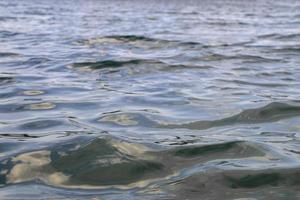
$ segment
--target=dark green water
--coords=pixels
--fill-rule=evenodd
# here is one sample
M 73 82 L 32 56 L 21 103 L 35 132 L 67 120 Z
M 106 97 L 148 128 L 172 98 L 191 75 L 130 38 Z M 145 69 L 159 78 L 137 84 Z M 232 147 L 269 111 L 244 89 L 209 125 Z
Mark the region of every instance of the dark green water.
M 300 200 L 300 2 L 296 0 L 281 1 L 277 0 L 248 1 L 244 0 L 190 0 L 186 1 L 172 0 L 153 1 L 139 0 L 126 1 L 90 0 L 50 0 L 46 1 L 30 0 L 0 0 L 0 200 L 61 199 L 145 199 L 258 200 Z

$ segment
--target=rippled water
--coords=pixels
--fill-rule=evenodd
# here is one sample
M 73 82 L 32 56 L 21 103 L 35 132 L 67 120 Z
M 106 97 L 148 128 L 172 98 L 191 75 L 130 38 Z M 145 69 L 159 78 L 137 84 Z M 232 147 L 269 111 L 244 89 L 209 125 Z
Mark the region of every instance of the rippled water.
M 188 0 L 140 1 L 64 0 L 33 1 L 0 0 L 0 199 L 241 199 L 300 199 L 300 1 L 294 0 L 279 1 L 269 0 L 256 1 L 236 0 Z

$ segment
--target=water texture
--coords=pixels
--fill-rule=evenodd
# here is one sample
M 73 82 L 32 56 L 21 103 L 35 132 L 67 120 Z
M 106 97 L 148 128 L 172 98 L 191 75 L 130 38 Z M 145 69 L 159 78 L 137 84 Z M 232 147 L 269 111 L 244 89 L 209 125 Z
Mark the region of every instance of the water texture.
M 150 199 L 179 200 L 183 199 L 268 200 L 300 200 L 300 19 L 300 2 L 296 0 L 265 0 L 257 1 L 235 0 L 163 0 L 127 0 L 50 0 L 46 1 L 28 0 L 0 0 L 0 200 L 24 199 Z

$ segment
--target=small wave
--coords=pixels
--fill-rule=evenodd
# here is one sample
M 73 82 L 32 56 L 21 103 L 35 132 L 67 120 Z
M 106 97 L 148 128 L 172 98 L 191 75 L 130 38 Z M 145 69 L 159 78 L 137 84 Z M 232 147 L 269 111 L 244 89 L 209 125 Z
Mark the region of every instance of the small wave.
M 267 39 L 283 40 L 296 39 L 300 38 L 300 33 L 285 34 L 287 35 L 281 34 L 273 33 L 271 34 L 267 34 L 258 36 L 258 38 Z
M 62 125 L 63 123 L 61 121 L 57 120 L 38 120 L 36 121 L 30 122 L 23 124 L 19 127 L 22 130 L 34 130 L 41 129 L 52 128 L 56 126 Z
M 298 54 L 300 51 L 300 46 L 288 46 L 284 47 L 276 48 L 269 51 L 275 52 L 286 53 L 293 53 Z
M 289 86 L 285 83 L 283 84 L 275 82 L 265 82 L 267 83 L 259 82 L 252 82 L 241 80 L 233 80 L 217 79 L 220 81 L 231 83 L 233 83 L 241 85 L 257 86 L 268 87 L 280 87 Z
M 107 60 L 91 62 L 80 62 L 71 64 L 71 67 L 79 69 L 81 71 L 104 70 L 104 68 L 106 73 L 114 73 L 119 72 L 122 67 L 123 71 L 123 75 L 126 74 L 130 75 L 141 74 L 145 74 L 160 71 L 167 71 L 171 70 L 188 68 L 199 69 L 209 69 L 213 67 L 207 66 L 188 65 L 182 64 L 171 64 L 160 61 L 155 60 L 133 59 L 131 60 L 125 60 L 121 61 L 117 60 Z
M 184 45 L 201 45 L 200 43 L 194 42 L 186 42 L 175 40 L 168 40 L 155 38 L 151 38 L 143 36 L 133 35 L 117 35 L 113 36 L 108 36 L 105 38 L 111 38 L 119 40 L 126 42 L 135 41 L 144 41 L 153 42 L 170 43 L 174 43 Z
M 237 124 L 252 124 L 278 121 L 284 119 L 300 116 L 300 107 L 298 106 L 290 105 L 285 103 L 273 102 L 263 107 L 259 108 L 245 110 L 238 114 L 227 118 L 217 120 L 207 121 L 197 121 L 184 124 L 170 124 L 164 125 L 162 124 L 158 127 L 165 128 L 181 128 L 201 130 L 207 129 L 215 127 L 232 125 Z
M 4 31 L 0 31 L 0 34 L 1 38 L 7 38 L 12 37 L 20 34 L 16 32 Z
M 222 143 L 218 144 L 208 145 L 197 147 L 187 147 L 180 149 L 176 150 L 174 153 L 175 156 L 185 157 L 189 157 L 200 156 L 204 154 L 219 152 L 224 152 L 234 147 L 240 143 L 235 141 L 234 142 Z
M 3 57 L 13 57 L 20 56 L 20 54 L 8 52 L 0 52 L 0 58 Z
M 12 112 L 21 112 L 27 110 L 34 111 L 47 110 L 54 109 L 56 106 L 56 104 L 49 102 L 39 102 L 41 103 L 23 104 L 4 104 L 0 105 L 0 111 L 3 112 L 7 113 Z M 10 96 L 14 96 L 16 94 L 7 94 Z
M 10 83 L 14 81 L 14 78 L 12 77 L 5 77 L 1 76 L 3 77 L 0 76 L 0 86 L 3 85 Z
M 46 110 L 53 109 L 57 106 L 54 103 L 50 102 L 40 102 L 42 103 L 38 103 L 28 104 L 24 105 L 23 108 L 25 110 Z
M 266 58 L 261 56 L 249 55 L 240 54 L 236 55 L 229 55 L 215 54 L 211 54 L 209 55 L 200 57 L 199 59 L 202 61 L 214 61 L 231 60 L 241 60 L 245 62 L 256 62 L 254 63 L 261 62 L 277 62 L 282 61 L 280 59 Z
M 142 63 L 146 63 L 149 61 L 145 60 L 141 60 L 135 59 L 134 60 L 120 61 L 112 60 L 108 60 L 92 62 L 88 62 L 74 63 L 73 66 L 76 67 L 88 67 L 92 69 L 96 69 L 111 68 L 121 67 L 125 65 L 137 65 Z
M 41 137 L 36 135 L 31 135 L 30 133 L 30 135 L 25 133 L 23 134 L 16 134 L 2 133 L 4 134 L 0 134 L 0 137 L 3 138 L 15 138 L 20 139 L 21 137 L 21 139 L 36 138 Z
M 115 43 L 119 44 L 120 43 L 137 45 L 139 43 L 146 43 L 149 48 L 154 46 L 153 45 L 157 47 L 165 47 L 161 45 L 166 45 L 183 46 L 202 46 L 202 44 L 197 42 L 188 41 L 170 40 L 156 38 L 152 38 L 143 36 L 135 35 L 113 35 L 109 36 L 106 36 L 93 38 L 87 39 L 82 39 L 75 42 L 75 44 L 93 45 L 100 44 L 110 43 L 114 44 Z
M 149 127 L 154 125 L 154 122 L 150 120 L 142 114 L 140 113 L 131 113 L 121 112 L 123 113 L 107 114 L 106 114 L 100 117 L 99 122 L 110 123 L 115 124 L 121 126 L 136 126 L 136 125 Z
M 175 189 L 174 191 L 177 199 L 199 199 L 200 196 L 203 199 L 259 199 L 278 199 L 278 197 L 282 197 L 282 199 L 296 199 L 300 195 L 296 188 L 300 187 L 299 186 L 300 171 L 298 167 L 294 169 L 282 169 L 254 170 L 256 171 L 248 170 L 235 170 L 226 172 L 214 171 L 204 173 L 196 174 L 185 179 L 176 182 L 175 186 L 170 184 L 167 189 Z M 246 198 L 240 198 L 242 197 L 248 197 Z
M 130 41 L 141 41 L 139 40 L 146 41 L 158 41 L 158 39 L 151 38 L 143 36 L 133 35 L 115 35 L 111 36 L 104 37 L 106 38 L 111 38 L 127 42 Z
M 285 40 L 296 39 L 300 39 L 300 33 L 293 33 L 295 34 L 281 35 L 277 36 L 276 39 Z
M 16 20 L 17 18 L 18 17 L 4 16 L 0 16 L 0 21 L 7 22 L 5 21 Z

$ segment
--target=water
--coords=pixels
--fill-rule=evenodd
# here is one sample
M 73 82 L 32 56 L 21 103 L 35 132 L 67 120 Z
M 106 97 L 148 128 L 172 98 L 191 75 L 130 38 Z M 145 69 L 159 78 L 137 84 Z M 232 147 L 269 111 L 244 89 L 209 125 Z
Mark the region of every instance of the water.
M 0 199 L 213 199 L 300 199 L 300 193 L 300 37 L 300 2 L 296 0 L 276 1 L 217 0 L 159 1 L 134 0 L 130 1 L 72 0 L 26 1 L 0 0 L 0 155 Z

